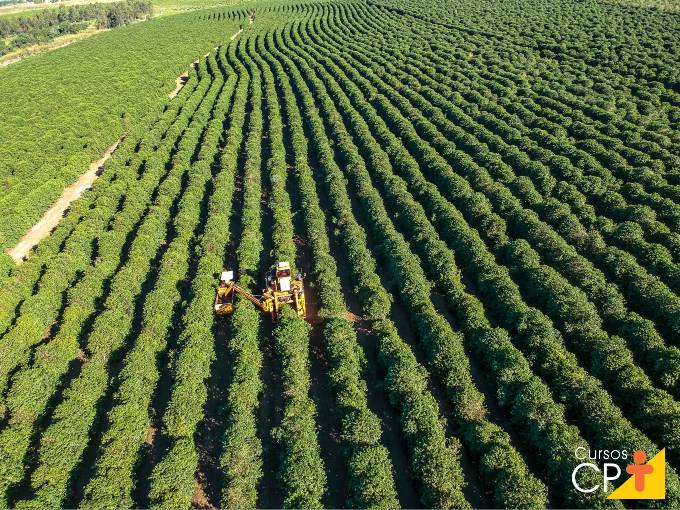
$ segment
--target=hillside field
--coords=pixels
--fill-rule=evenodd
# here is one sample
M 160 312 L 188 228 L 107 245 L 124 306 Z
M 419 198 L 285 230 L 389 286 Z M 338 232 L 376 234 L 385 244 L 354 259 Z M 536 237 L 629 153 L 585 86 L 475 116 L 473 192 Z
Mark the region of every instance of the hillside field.
M 670 2 L 555 0 L 256 0 L 161 17 L 120 28 L 0 70 L 0 205 L 0 246 L 8 250 L 109 146 L 112 153 L 90 190 L 73 202 L 55 229 L 18 265 L 5 254 L 0 272 L 0 508 L 680 508 L 680 127 L 680 15 Z M 214 303 L 221 271 L 232 268 L 241 287 L 258 295 L 277 260 L 304 276 L 307 321 L 286 306 L 277 322 L 237 295 L 232 317 L 216 317 Z M 651 457 L 666 449 L 664 499 L 606 499 L 624 480 L 636 449 Z M 624 473 L 604 490 L 602 473 L 583 468 L 578 452 L 628 452 L 612 460 Z
M 0 202 L 3 213 L 0 217 L 0 248 L 12 247 L 59 195 L 65 186 L 72 182 L 116 140 L 144 118 L 161 110 L 167 101 L 167 93 L 172 90 L 175 77 L 187 69 L 193 61 L 210 51 L 239 28 L 235 19 L 223 19 L 219 22 L 203 23 L 196 14 L 188 13 L 154 19 L 99 34 L 56 51 L 34 56 L 0 69 L 0 141 Z

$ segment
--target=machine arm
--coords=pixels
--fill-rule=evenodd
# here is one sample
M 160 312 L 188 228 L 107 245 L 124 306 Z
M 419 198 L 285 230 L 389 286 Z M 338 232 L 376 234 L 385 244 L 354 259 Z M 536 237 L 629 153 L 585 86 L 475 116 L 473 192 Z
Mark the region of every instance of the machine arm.
M 254 295 L 232 282 L 230 284 L 234 292 L 238 294 L 247 299 L 260 309 L 265 312 L 269 312 L 269 309 L 265 306 L 264 302 L 259 299 Z
M 281 306 L 292 305 L 300 317 L 305 318 L 306 314 L 305 299 L 302 278 L 292 280 L 290 276 L 290 267 L 289 262 L 277 262 L 274 272 L 275 280 L 270 276 L 267 280 L 267 287 L 261 296 L 257 296 L 238 286 L 234 281 L 234 275 L 233 271 L 226 270 L 222 272 L 214 306 L 215 313 L 219 316 L 230 316 L 234 311 L 234 294 L 238 294 L 252 303 L 263 312 L 271 314 L 272 320 L 277 321 Z

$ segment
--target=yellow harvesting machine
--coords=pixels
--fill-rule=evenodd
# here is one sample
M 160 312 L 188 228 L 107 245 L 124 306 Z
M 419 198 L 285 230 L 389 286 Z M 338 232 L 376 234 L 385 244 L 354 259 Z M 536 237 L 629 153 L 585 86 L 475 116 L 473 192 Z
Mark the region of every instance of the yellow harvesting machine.
M 261 295 L 255 295 L 238 286 L 234 281 L 234 271 L 225 270 L 221 274 L 214 306 L 215 314 L 219 316 L 230 316 L 234 310 L 234 295 L 238 294 L 247 299 L 265 313 L 270 314 L 273 322 L 277 321 L 281 308 L 286 305 L 291 305 L 300 317 L 306 319 L 306 310 L 303 281 L 302 275 L 298 274 L 297 278 L 292 278 L 290 264 L 286 261 L 276 263 L 271 272 L 266 279 L 266 286 Z

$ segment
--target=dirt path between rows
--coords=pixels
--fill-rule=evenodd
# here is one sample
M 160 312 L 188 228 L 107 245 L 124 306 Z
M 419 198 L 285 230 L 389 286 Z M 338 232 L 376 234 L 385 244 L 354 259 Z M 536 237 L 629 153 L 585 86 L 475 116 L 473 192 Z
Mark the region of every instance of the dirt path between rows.
M 14 260 L 18 264 L 27 258 L 30 251 L 35 246 L 43 239 L 48 236 L 57 225 L 72 202 L 80 197 L 85 190 L 89 189 L 100 174 L 106 161 L 111 157 L 122 141 L 123 137 L 111 145 L 99 159 L 91 163 L 88 171 L 81 175 L 77 181 L 65 189 L 55 203 L 47 210 L 43 216 L 23 237 L 16 246 L 10 249 L 8 253 Z
M 177 96 L 186 84 L 189 78 L 188 70 L 177 76 L 176 81 L 175 80 L 176 85 L 175 89 L 168 94 L 168 98 L 172 99 Z M 244 30 L 242 29 L 241 29 L 230 36 L 230 41 L 232 41 Z M 192 67 L 196 68 L 199 64 L 199 60 L 195 60 L 192 64 Z M 203 56 L 208 58 L 209 54 L 208 53 Z M 217 50 L 218 46 L 213 49 Z
M 176 79 L 176 88 L 171 92 L 168 95 L 169 98 L 172 99 L 178 95 L 187 82 L 189 77 L 187 70 L 180 75 Z

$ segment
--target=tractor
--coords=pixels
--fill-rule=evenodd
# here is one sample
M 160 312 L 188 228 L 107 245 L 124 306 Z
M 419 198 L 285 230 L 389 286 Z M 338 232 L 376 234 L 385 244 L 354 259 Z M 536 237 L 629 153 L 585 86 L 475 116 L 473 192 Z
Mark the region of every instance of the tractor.
M 234 280 L 234 271 L 226 270 L 221 273 L 214 305 L 215 314 L 222 317 L 229 316 L 234 312 L 234 297 L 237 293 L 251 302 L 263 312 L 269 314 L 274 322 L 278 320 L 281 308 L 290 304 L 301 318 L 306 319 L 306 310 L 303 281 L 303 276 L 299 272 L 296 278 L 292 278 L 290 264 L 286 260 L 276 263 L 266 278 L 265 285 L 261 295 L 254 295 L 236 284 Z

